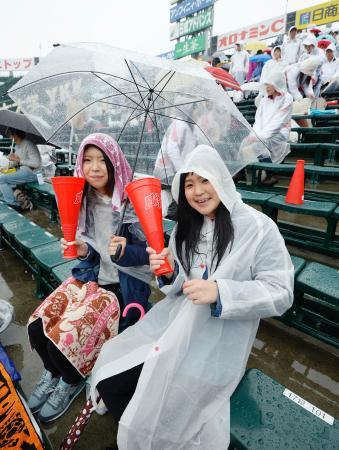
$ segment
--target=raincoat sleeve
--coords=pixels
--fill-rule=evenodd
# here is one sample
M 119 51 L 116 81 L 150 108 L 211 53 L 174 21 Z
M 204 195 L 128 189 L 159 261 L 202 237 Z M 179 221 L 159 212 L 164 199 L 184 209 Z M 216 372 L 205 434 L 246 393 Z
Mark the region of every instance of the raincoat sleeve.
M 303 98 L 298 88 L 297 77 L 300 72 L 293 67 L 286 72 L 287 82 L 288 86 L 288 90 L 292 96 L 294 100 L 299 100 Z
M 279 231 L 274 223 L 270 223 L 265 231 L 256 251 L 251 267 L 252 280 L 246 281 L 237 281 L 230 279 L 216 279 L 218 285 L 221 309 L 219 318 L 231 320 L 250 320 L 282 315 L 292 305 L 293 299 L 294 269 L 291 260 Z
M 266 99 L 260 103 L 256 116 L 256 120 L 260 118 L 260 127 L 254 125 L 254 129 L 259 138 L 263 140 L 271 138 L 274 135 L 280 132 L 289 123 L 291 119 L 293 98 L 289 95 L 285 96 L 284 100 L 278 107 L 272 115 L 270 110 L 268 115 L 265 110 L 265 106 L 271 99 Z

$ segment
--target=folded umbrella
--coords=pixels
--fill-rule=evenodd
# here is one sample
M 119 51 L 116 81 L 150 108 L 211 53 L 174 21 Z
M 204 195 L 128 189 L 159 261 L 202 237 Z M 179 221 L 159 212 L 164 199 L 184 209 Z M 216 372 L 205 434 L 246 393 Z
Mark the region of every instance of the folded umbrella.
M 234 77 L 225 70 L 219 67 L 215 67 L 209 66 L 203 68 L 212 75 L 222 86 L 235 90 L 241 90 L 240 87 L 239 83 L 236 81 Z

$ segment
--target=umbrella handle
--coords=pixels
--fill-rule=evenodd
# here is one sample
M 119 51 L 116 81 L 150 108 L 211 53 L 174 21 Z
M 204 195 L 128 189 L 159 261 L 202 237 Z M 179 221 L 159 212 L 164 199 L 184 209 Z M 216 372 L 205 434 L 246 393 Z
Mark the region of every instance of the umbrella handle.
M 122 250 L 122 245 L 120 244 L 118 244 L 117 249 L 114 255 L 111 255 L 111 261 L 114 262 L 118 261 L 120 258 Z

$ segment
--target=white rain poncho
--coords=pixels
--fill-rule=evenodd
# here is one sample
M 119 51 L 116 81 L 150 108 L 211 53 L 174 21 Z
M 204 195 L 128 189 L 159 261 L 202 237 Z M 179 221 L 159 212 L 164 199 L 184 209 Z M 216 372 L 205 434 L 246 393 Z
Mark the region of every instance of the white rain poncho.
M 230 72 L 233 76 L 239 83 L 240 85 L 244 83 L 246 75 L 249 69 L 249 55 L 247 51 L 243 49 L 243 44 L 239 43 L 240 47 L 240 51 L 235 50 L 235 51 L 231 58 L 231 65 Z
M 306 79 L 307 76 L 315 77 L 317 69 L 319 66 L 320 62 L 319 58 L 315 57 L 310 57 L 300 63 L 294 64 L 286 69 L 286 77 L 288 89 L 294 100 L 300 100 L 304 97 L 300 91 L 301 88 L 306 97 L 313 99 L 315 97 L 315 93 L 313 89 L 312 80 L 307 84 L 305 80 L 300 80 L 300 73 L 305 75 L 304 79 Z
M 287 62 L 280 58 L 279 59 L 275 58 L 275 52 L 276 48 L 281 50 L 281 46 L 277 46 L 275 47 L 274 47 L 271 54 L 272 54 L 272 59 L 271 59 L 265 63 L 261 74 L 260 81 L 261 83 L 265 83 L 265 79 L 272 73 L 278 71 L 283 72 L 287 66 Z
M 282 58 L 286 61 L 288 65 L 298 62 L 299 58 L 303 52 L 303 46 L 301 40 L 297 37 L 293 39 L 291 37 L 291 33 L 292 29 L 295 29 L 295 26 L 292 26 L 289 30 L 288 36 L 284 42 L 282 46 Z
M 217 270 L 211 267 L 211 249 L 214 223 L 207 218 L 202 229 L 199 251 L 207 255 L 205 261 L 211 280 L 217 280 L 222 308 L 220 317 L 212 317 L 210 305 L 195 305 L 181 293 L 184 280 L 203 278 L 198 257 L 188 278 L 179 262 L 179 272 L 172 285 L 165 286 L 163 290 L 167 296 L 150 310 L 143 319 L 104 345 L 92 373 L 91 398 L 96 398 L 96 386 L 100 381 L 145 362 L 135 393 L 119 422 L 118 439 L 119 450 L 228 450 L 230 427 L 230 397 L 242 377 L 258 326 L 260 318 L 280 315 L 291 306 L 293 295 L 293 267 L 282 238 L 276 226 L 268 217 L 243 203 L 236 191 L 232 178 L 217 152 L 210 147 L 201 144 L 187 158 L 184 167 L 175 176 L 172 187 L 173 198 L 177 201 L 181 173 L 194 172 L 210 180 L 222 201 L 230 212 L 234 230 L 234 242 L 227 250 Z M 177 262 L 173 230 L 170 246 Z
M 288 143 L 289 134 L 291 129 L 291 123 L 293 100 L 292 96 L 287 92 L 285 76 L 283 73 L 273 72 L 265 77 L 265 84 L 273 85 L 275 89 L 280 94 L 273 99 L 266 95 L 262 99 L 256 112 L 255 121 L 253 128 L 256 134 L 262 142 L 266 145 L 270 152 L 270 156 L 273 163 L 280 163 L 290 151 L 290 147 Z

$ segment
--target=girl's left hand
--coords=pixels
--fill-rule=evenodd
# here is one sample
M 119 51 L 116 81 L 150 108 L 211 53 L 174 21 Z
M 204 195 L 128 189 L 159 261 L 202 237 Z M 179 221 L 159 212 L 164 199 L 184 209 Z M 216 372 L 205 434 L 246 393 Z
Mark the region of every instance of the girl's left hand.
M 211 304 L 216 302 L 219 293 L 217 283 L 213 281 L 201 280 L 197 279 L 186 281 L 183 285 L 183 292 L 185 296 L 195 304 Z
M 109 255 L 115 255 L 119 244 L 120 246 L 121 244 L 122 248 L 120 255 L 120 258 L 124 255 L 126 247 L 127 242 L 125 237 L 117 236 L 112 236 L 109 246 Z

